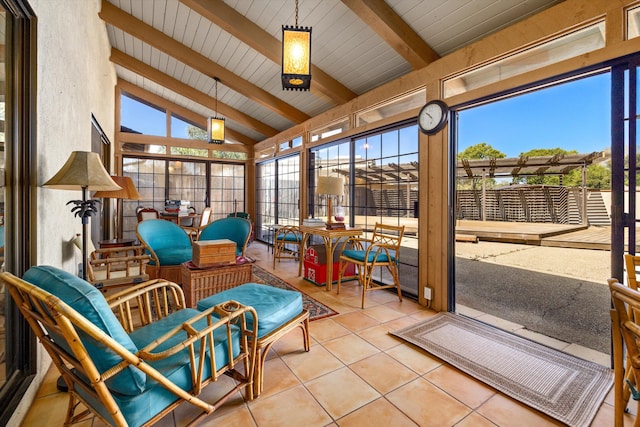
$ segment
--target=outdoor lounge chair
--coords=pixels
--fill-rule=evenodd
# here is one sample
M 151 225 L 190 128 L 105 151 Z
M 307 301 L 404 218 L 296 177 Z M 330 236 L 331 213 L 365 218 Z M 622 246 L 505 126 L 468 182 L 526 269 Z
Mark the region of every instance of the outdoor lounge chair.
M 125 426 L 152 425 L 185 401 L 198 409 L 194 422 L 211 413 L 239 390 L 244 389 L 248 400 L 253 399 L 252 377 L 254 366 L 257 331 L 247 329 L 246 315 L 257 316 L 253 309 L 234 302 L 225 302 L 202 312 L 184 307 L 184 299 L 181 289 L 176 284 L 157 280 L 143 283 L 105 299 L 99 291 L 87 282 L 67 272 L 48 266 L 30 268 L 21 279 L 4 271 L 0 276 L 19 309 L 52 359 L 70 390 L 65 425 L 78 422 L 93 414 L 108 425 Z M 230 389 L 214 403 L 198 398 L 204 387 L 215 382 L 224 373 L 236 381 L 223 383 Z

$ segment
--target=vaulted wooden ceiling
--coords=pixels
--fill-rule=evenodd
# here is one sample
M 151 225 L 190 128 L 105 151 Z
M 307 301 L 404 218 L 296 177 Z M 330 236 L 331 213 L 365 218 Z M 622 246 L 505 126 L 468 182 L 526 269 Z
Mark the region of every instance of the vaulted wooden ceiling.
M 228 140 L 250 145 L 278 133 L 416 69 L 420 69 L 439 58 L 487 35 L 562 1 L 554 0 L 299 0 L 298 26 L 312 27 L 312 82 L 310 92 L 282 90 L 280 73 L 282 25 L 295 25 L 295 0 L 103 0 L 100 16 L 105 22 L 112 49 L 111 56 L 119 78 L 205 117 L 213 114 L 215 102 L 214 76 L 219 78 L 217 114 L 226 118 Z

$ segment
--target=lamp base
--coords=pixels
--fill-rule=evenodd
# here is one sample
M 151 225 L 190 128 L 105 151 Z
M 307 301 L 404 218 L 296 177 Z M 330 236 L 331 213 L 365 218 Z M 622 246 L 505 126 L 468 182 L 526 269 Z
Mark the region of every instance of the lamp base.
M 345 223 L 341 222 L 334 222 L 330 223 L 325 223 L 327 231 L 328 230 L 333 230 L 346 229 Z

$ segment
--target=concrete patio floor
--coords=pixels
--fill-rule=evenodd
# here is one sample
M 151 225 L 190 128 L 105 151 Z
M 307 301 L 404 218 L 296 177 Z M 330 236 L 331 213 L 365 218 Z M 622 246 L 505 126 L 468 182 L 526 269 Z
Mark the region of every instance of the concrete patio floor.
M 610 251 L 549 247 L 519 244 L 480 241 L 479 243 L 456 242 L 456 304 L 458 312 L 484 321 L 566 351 L 574 353 L 584 358 L 608 365 L 610 349 L 609 291 L 605 283 L 610 273 Z

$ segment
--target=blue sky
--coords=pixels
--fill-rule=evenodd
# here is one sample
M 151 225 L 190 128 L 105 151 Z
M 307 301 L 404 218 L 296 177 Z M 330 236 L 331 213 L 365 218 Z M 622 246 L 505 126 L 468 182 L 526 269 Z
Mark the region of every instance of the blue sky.
M 467 109 L 459 112 L 458 129 L 458 152 L 472 145 L 485 142 L 504 153 L 509 157 L 518 157 L 520 153 L 535 148 L 561 148 L 586 153 L 604 150 L 610 145 L 610 74 L 604 73 L 491 103 Z M 165 114 L 133 100 L 123 97 L 122 102 L 122 120 L 124 125 L 149 135 L 165 135 Z M 173 119 L 173 136 L 187 138 L 186 123 Z
M 605 150 L 610 144 L 610 75 L 605 73 L 488 104 L 460 111 L 458 123 L 458 151 L 462 151 L 469 146 L 484 142 L 501 151 L 509 157 L 518 157 L 520 153 L 535 148 L 561 148 L 586 153 Z
M 165 136 L 166 132 L 166 113 L 148 106 L 124 95 L 121 99 L 121 117 L 122 125 L 147 135 Z M 172 117 L 172 137 L 189 138 L 187 130 L 189 124 L 175 117 Z

